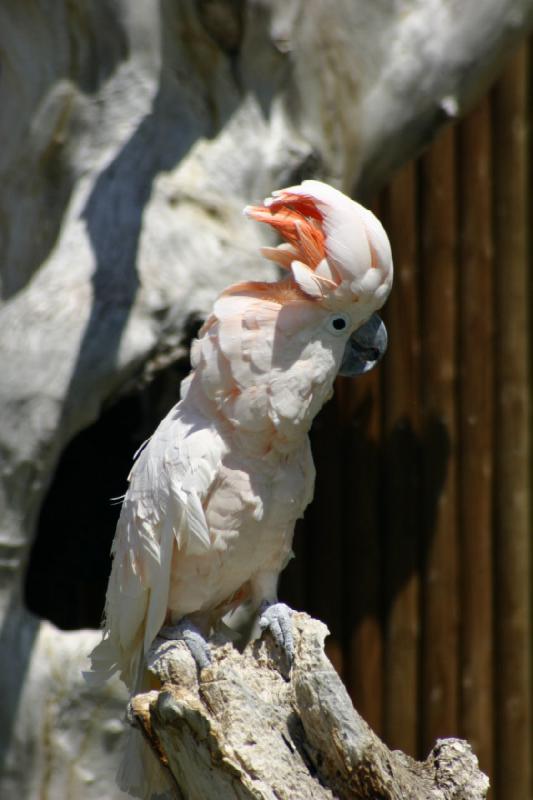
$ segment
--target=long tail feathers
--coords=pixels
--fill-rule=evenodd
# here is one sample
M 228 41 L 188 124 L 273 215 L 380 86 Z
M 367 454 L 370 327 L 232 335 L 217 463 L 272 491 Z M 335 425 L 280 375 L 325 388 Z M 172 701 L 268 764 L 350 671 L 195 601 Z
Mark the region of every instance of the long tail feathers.
M 117 658 L 116 648 L 109 637 L 106 637 L 93 649 L 89 656 L 91 663 L 91 670 L 83 672 L 83 676 L 88 685 L 92 687 L 97 687 L 102 685 L 116 673 L 119 669 Z
M 125 750 L 115 779 L 121 790 L 143 800 L 171 800 L 175 795 L 171 778 L 138 729 L 132 728 L 126 734 Z M 92 669 L 82 674 L 90 687 L 101 687 L 112 675 L 120 670 L 119 655 L 116 645 L 108 635 L 93 650 L 90 655 Z M 147 677 L 142 660 L 140 650 L 136 658 L 132 658 L 129 666 L 134 676 L 129 685 L 134 687 L 133 693 L 144 690 L 147 685 Z
M 172 785 L 171 779 L 155 755 L 139 730 L 131 729 L 127 735 L 125 752 L 116 777 L 119 788 L 135 797 L 145 800 L 171 800 L 175 795 Z

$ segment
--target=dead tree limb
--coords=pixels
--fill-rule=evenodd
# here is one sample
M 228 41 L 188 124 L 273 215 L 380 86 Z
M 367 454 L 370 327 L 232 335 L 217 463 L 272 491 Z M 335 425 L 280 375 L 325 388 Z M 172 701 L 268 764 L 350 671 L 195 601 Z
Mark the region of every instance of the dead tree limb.
M 304 614 L 294 614 L 296 657 L 290 674 L 284 658 L 268 635 L 248 646 L 241 655 L 231 643 L 214 647 L 213 663 L 200 674 L 184 644 L 158 641 L 151 655 L 150 670 L 162 684 L 160 689 L 135 696 L 131 702 L 132 716 L 176 781 L 176 796 L 194 800 L 217 798 L 300 800 L 331 798 L 366 800 L 480 800 L 486 796 L 489 784 L 467 742 L 457 739 L 438 740 L 425 762 L 417 762 L 399 751 L 390 751 L 356 712 L 341 681 L 323 650 L 327 627 Z

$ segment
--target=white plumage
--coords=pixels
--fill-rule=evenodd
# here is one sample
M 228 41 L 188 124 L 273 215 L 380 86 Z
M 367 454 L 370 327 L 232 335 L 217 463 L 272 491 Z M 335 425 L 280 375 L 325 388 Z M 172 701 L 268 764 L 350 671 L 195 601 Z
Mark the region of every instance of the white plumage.
M 143 658 L 163 624 L 189 617 L 206 632 L 231 608 L 249 599 L 256 607 L 263 601 L 275 602 L 277 578 L 290 556 L 294 525 L 313 495 L 314 469 L 307 434 L 312 420 L 330 394 L 349 336 L 383 303 L 391 284 L 392 264 L 387 236 L 372 214 L 337 191 L 316 181 L 276 193 L 263 207 L 246 209 L 250 216 L 273 225 L 289 243 L 277 248 L 266 248 L 264 254 L 289 270 L 288 277 L 274 284 L 248 282 L 230 288 L 219 297 L 192 350 L 193 371 L 183 384 L 181 400 L 169 413 L 135 459 L 113 546 L 113 566 L 107 594 L 104 639 L 91 655 L 94 677 L 106 678 L 116 671 L 132 691 L 143 686 Z M 138 794 L 149 791 L 132 772 L 128 787 Z

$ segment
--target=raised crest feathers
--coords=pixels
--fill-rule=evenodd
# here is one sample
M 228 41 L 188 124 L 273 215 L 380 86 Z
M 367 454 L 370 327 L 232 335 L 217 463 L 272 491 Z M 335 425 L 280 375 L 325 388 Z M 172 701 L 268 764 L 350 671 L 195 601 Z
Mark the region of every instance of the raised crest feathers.
M 277 247 L 262 248 L 262 254 L 291 272 L 295 283 L 309 299 L 336 304 L 337 300 L 357 302 L 368 297 L 377 297 L 381 306 L 388 294 L 392 280 L 392 260 L 389 242 L 381 224 L 371 212 L 332 187 L 318 181 L 308 180 L 300 185 L 277 191 L 260 206 L 248 206 L 243 213 L 257 221 L 267 223 L 277 231 L 285 242 Z

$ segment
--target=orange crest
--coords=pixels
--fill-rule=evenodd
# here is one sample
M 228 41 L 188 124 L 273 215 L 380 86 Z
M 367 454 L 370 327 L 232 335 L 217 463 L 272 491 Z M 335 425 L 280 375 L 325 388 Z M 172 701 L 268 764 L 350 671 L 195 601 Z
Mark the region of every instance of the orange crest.
M 262 253 L 268 258 L 277 262 L 287 270 L 294 259 L 299 260 L 314 269 L 326 257 L 324 235 L 319 225 L 315 220 L 319 219 L 318 215 L 304 216 L 304 209 L 292 209 L 285 201 L 277 203 L 275 207 L 257 206 L 247 206 L 246 214 L 257 221 L 266 223 L 278 231 L 281 237 L 291 245 L 291 250 L 274 248 L 263 248 Z M 299 204 L 307 207 L 311 204 Z

